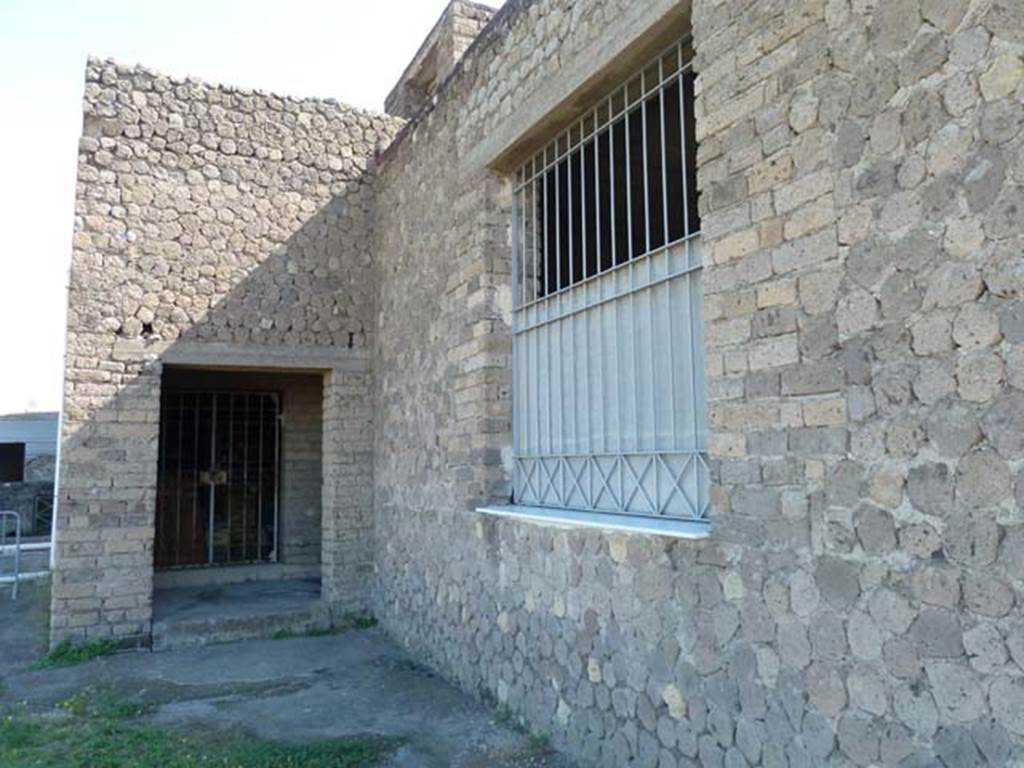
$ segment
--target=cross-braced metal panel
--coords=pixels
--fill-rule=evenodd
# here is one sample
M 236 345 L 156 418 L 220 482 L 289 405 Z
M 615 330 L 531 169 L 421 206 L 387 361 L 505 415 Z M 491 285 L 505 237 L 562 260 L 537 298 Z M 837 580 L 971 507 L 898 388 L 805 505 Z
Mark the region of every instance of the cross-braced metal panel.
M 514 195 L 513 241 L 514 301 L 514 502 L 521 504 L 703 520 L 708 512 L 708 485 L 706 402 L 703 372 L 702 255 L 696 199 L 693 82 L 686 41 L 673 46 L 582 117 L 518 171 Z

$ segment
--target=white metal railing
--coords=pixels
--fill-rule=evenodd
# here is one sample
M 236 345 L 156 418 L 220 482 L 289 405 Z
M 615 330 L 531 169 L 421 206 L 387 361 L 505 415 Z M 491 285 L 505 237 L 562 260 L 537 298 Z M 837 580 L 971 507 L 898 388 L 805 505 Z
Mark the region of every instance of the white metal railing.
M 30 541 L 21 543 L 20 548 L 13 545 L 0 545 L 0 555 L 13 553 L 18 548 L 22 553 L 40 551 L 49 551 L 51 548 L 51 543 L 47 541 L 34 542 Z
M 19 513 L 11 511 L 0 511 L 0 517 L 3 521 L 2 534 L 0 537 L 0 541 L 6 541 L 8 534 L 8 520 L 14 519 L 15 541 L 13 548 L 13 576 L 10 577 L 13 584 L 12 589 L 12 600 L 17 599 L 20 577 L 21 530 L 21 519 Z
M 513 200 L 513 389 L 514 501 L 520 504 L 703 520 L 708 510 L 707 425 L 703 371 L 702 252 L 696 203 L 693 80 L 686 39 L 672 46 L 569 127 L 516 173 Z

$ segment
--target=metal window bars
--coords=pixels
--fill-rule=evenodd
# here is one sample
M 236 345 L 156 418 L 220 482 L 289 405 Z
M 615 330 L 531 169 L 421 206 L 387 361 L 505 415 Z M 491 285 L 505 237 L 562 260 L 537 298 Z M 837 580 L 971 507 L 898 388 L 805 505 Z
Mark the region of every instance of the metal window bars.
M 155 563 L 159 568 L 270 562 L 276 561 L 278 553 L 281 402 L 278 394 L 254 391 L 206 391 L 176 390 L 164 392 L 161 411 L 160 452 L 156 529 Z
M 572 124 L 516 173 L 513 201 L 513 387 L 514 501 L 519 504 L 695 519 L 707 516 L 709 479 L 703 353 L 700 225 L 696 202 L 693 79 L 687 39 L 677 42 Z

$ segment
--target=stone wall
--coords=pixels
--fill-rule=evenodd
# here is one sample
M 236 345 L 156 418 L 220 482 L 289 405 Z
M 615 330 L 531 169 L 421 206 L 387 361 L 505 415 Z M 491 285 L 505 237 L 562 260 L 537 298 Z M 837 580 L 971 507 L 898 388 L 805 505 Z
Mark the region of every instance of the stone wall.
M 479 516 L 477 502 L 508 498 L 508 192 L 505 179 L 484 169 L 511 130 L 525 132 L 542 104 L 558 104 L 558 80 L 603 67 L 649 29 L 658 4 L 512 0 L 477 42 L 433 108 L 390 147 L 383 162 L 376 244 L 380 306 L 376 375 L 376 612 L 387 629 L 420 656 L 468 689 L 496 698 L 577 758 L 608 766 L 1010 765 L 1024 759 L 1024 581 L 1024 453 L 1022 211 L 1024 174 L 1024 20 L 1018 3 L 923 0 L 752 3 L 694 0 L 701 203 L 708 253 L 705 317 L 714 482 L 713 534 L 703 543 L 565 529 Z
M 385 111 L 389 114 L 407 119 L 415 118 L 431 101 L 452 73 L 466 51 L 493 16 L 494 11 L 491 7 L 464 0 L 452 0 L 385 101 Z
M 29 481 L 18 483 L 0 483 L 0 511 L 8 511 L 17 512 L 21 520 L 21 531 L 23 536 L 45 536 L 49 532 L 45 525 L 37 526 L 35 516 L 38 498 L 48 507 L 52 504 L 53 490 L 53 479 L 48 481 Z M 14 525 L 11 519 L 0 520 L 0 531 L 4 530 L 4 524 L 9 537 L 14 537 Z
M 1024 234 L 1024 6 L 1005 0 L 783 0 L 771 3 L 693 0 L 701 201 L 708 264 L 704 272 L 715 530 L 699 543 L 481 518 L 474 507 L 509 494 L 509 167 L 556 123 L 680 24 L 690 6 L 670 0 L 508 0 L 425 110 L 387 147 L 378 179 L 370 155 L 400 124 L 321 101 L 285 99 L 89 63 L 71 294 L 54 638 L 141 640 L 148 633 L 158 410 L 162 364 L 301 368 L 323 371 L 323 594 L 336 607 L 362 609 L 372 582 L 374 610 L 386 628 L 420 657 L 465 687 L 499 701 L 583 762 L 612 766 L 1012 765 L 1024 759 L 1024 442 Z
M 1024 477 L 1024 395 L 1020 373 L 1024 287 L 1021 205 L 1024 180 L 1024 15 L 1021 4 L 901 0 L 882 4 L 823 2 L 743 9 L 698 3 L 695 24 L 701 91 L 698 120 L 705 229 L 714 256 L 706 280 L 711 420 L 719 471 L 718 513 L 726 572 L 751 566 L 753 540 L 767 567 L 736 585 L 759 615 L 770 614 L 776 627 L 764 646 L 752 643 L 759 677 L 778 669 L 777 687 L 806 693 L 804 720 L 789 717 L 813 763 L 829 758 L 857 764 L 975 764 L 1007 764 L 1011 743 L 1019 761 L 1024 743 L 1024 663 L 1020 611 L 1024 524 L 1019 497 Z
M 27 457 L 25 462 L 24 471 L 24 481 L 34 483 L 44 482 L 52 485 L 55 478 L 56 458 L 52 455 L 39 455 L 32 457 Z
M 351 109 L 331 101 L 292 98 L 165 77 L 147 70 L 92 60 L 87 68 L 69 304 L 61 481 L 53 603 L 53 640 L 110 638 L 144 642 L 149 633 L 160 377 L 163 363 L 319 370 L 331 373 L 324 397 L 341 403 L 340 425 L 353 440 L 324 437 L 325 484 L 369 488 L 370 453 L 353 447 L 370 429 L 368 407 L 350 392 L 365 384 L 373 316 L 370 282 L 370 218 L 374 193 L 372 153 L 400 127 L 400 121 Z M 325 546 L 349 546 L 329 558 L 367 563 L 367 543 L 325 538 Z M 357 518 L 369 512 L 339 508 L 338 514 Z
M 24 453 L 24 460 L 19 481 L 0 482 L 0 511 L 13 511 L 19 514 L 23 536 L 47 536 L 49 532 L 49 517 L 52 504 L 56 463 L 54 454 L 56 447 L 57 413 L 29 413 L 0 416 L 0 442 L 22 446 Z M 9 517 L 6 522 L 10 536 L 14 535 L 14 523 Z M 4 522 L 0 521 L 0 532 Z

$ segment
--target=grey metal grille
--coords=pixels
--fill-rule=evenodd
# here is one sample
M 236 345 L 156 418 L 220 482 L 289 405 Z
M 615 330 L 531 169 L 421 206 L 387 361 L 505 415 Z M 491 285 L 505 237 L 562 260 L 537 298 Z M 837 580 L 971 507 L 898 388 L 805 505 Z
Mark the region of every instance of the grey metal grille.
M 156 525 L 155 564 L 159 568 L 267 562 L 277 561 L 277 547 L 280 447 L 280 397 L 276 392 L 164 391 L 161 409 L 159 474 Z
M 514 501 L 519 504 L 634 514 L 704 519 L 708 508 L 707 430 L 703 354 L 700 223 L 696 203 L 693 80 L 687 40 L 678 42 L 586 113 L 518 171 L 514 188 L 513 241 Z

